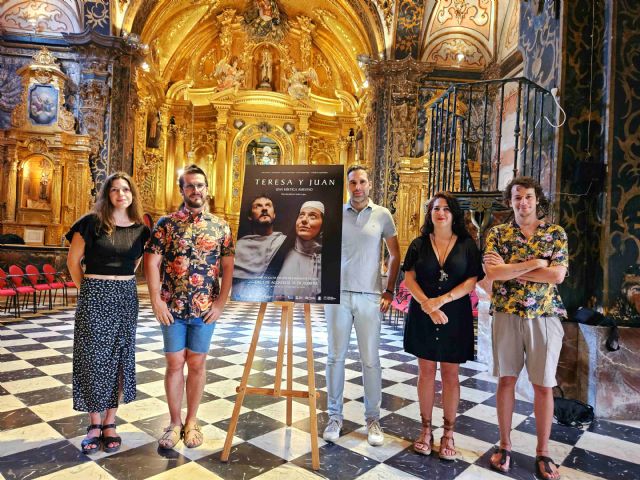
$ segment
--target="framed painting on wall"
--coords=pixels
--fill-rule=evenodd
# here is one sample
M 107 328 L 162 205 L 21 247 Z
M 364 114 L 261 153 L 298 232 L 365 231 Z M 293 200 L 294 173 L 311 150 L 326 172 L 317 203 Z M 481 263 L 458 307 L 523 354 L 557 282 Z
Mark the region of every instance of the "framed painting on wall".
M 31 123 L 38 126 L 48 126 L 53 124 L 57 121 L 58 113 L 58 89 L 51 85 L 35 84 L 30 87 L 28 98 L 28 112 Z

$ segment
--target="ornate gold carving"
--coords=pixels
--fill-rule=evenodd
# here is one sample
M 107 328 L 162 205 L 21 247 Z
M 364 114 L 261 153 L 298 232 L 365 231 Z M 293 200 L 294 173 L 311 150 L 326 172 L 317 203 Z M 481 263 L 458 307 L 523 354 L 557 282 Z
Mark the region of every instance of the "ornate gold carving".
M 220 24 L 220 32 L 219 36 L 220 46 L 224 58 L 228 59 L 231 55 L 232 35 L 232 25 L 235 21 L 236 17 L 236 9 L 225 9 L 222 13 L 217 16 L 217 18 Z
M 135 175 L 140 194 L 144 203 L 151 204 L 154 202 L 155 172 L 156 166 L 162 162 L 162 155 L 150 151 L 146 151 L 143 153 L 144 161 L 139 163 L 136 167 L 136 171 Z
M 318 84 L 318 78 L 315 70 L 311 67 L 306 70 L 298 71 L 294 65 L 291 76 L 287 80 L 288 84 L 289 84 L 287 92 L 296 100 L 305 100 L 309 98 L 310 91 L 311 89 L 310 84 Z
M 242 84 L 245 78 L 245 72 L 238 67 L 238 59 L 234 56 L 230 63 L 225 59 L 220 60 L 217 65 L 213 76 L 217 79 L 217 90 L 220 91 L 233 88 L 235 93 Z
M 72 132 L 74 130 L 75 120 L 73 114 L 64 108 L 60 108 L 60 113 L 58 119 L 58 124 L 61 129 L 68 132 Z
M 303 68 L 308 68 L 310 64 L 312 45 L 312 33 L 315 29 L 315 26 L 312 22 L 311 18 L 302 15 L 297 17 L 296 18 L 300 31 L 300 47 L 301 61 Z
M 467 0 L 450 0 L 444 2 L 437 15 L 437 20 L 442 24 L 446 23 L 449 19 L 456 18 L 458 25 L 461 25 L 466 16 L 469 15 L 469 19 L 479 26 L 485 26 L 489 20 L 489 13 L 491 5 L 489 0 L 476 0 L 474 3 Z
M 81 130 L 90 136 L 91 155 L 95 156 L 99 154 L 103 144 L 104 117 L 107 103 L 109 90 L 107 84 L 99 80 L 94 79 L 81 83 L 79 92 L 81 100 L 80 114 L 82 119 L 81 124 Z M 100 68 L 96 65 L 90 65 L 94 69 Z
M 479 47 L 464 39 L 458 38 L 452 38 L 440 42 L 431 52 L 426 61 L 442 65 L 447 65 L 456 64 L 462 66 L 482 68 L 487 64 L 487 59 Z M 457 57 L 460 52 L 465 56 L 461 62 Z
M 387 30 L 391 29 L 391 27 L 393 20 L 393 7 L 396 2 L 394 2 L 387 0 L 372 0 L 380 12 L 382 17 L 384 20 Z
M 287 16 L 278 6 L 276 0 L 255 0 L 250 3 L 245 15 L 245 29 L 248 35 L 251 39 L 256 41 L 269 40 L 275 42 L 279 42 L 283 39 L 288 28 Z
M 327 61 L 323 55 L 318 52 L 314 57 L 314 63 L 318 71 L 321 67 L 325 72 L 327 79 L 331 81 L 333 78 L 333 73 Z
M 24 146 L 29 152 L 34 153 L 48 153 L 49 149 L 49 142 L 44 138 L 32 138 L 24 141 Z
M 213 80 L 215 77 L 216 66 L 215 59 L 215 51 L 212 49 L 200 58 L 200 60 L 198 63 L 198 71 L 200 79 L 205 80 Z M 206 70 L 211 67 L 209 72 Z
M 33 65 L 40 66 L 53 66 L 58 68 L 57 63 L 57 59 L 46 47 L 42 47 L 32 58 L 34 59 Z

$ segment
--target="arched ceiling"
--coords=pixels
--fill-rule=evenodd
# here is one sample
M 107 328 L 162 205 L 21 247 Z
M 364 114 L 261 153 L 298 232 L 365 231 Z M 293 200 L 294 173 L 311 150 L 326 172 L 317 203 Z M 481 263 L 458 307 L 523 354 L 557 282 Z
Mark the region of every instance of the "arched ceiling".
M 0 2 L 0 28 L 9 33 L 20 33 L 27 32 L 33 34 L 58 37 L 65 33 L 78 33 L 83 30 L 82 11 L 82 2 L 78 0 L 51 0 L 43 1 L 21 0 L 6 0 Z
M 418 57 L 420 61 L 432 63 L 439 67 L 482 72 L 492 63 L 501 62 L 517 50 L 519 27 L 519 0 L 426 0 L 425 6 L 424 20 Z
M 390 27 L 389 18 L 384 18 L 385 10 L 374 2 L 363 0 L 276 0 L 277 7 L 283 15 L 283 23 L 277 27 L 285 32 L 279 37 L 252 38 L 247 28 L 247 20 L 256 5 L 256 0 L 132 0 L 123 10 L 115 12 L 114 19 L 124 30 L 139 34 L 142 41 L 150 45 L 152 76 L 166 86 L 185 79 L 202 88 L 215 85 L 212 73 L 214 66 L 223 59 L 238 58 L 241 68 L 248 73 L 252 63 L 253 45 L 270 45 L 280 52 L 279 58 L 283 59 L 282 78 L 289 75 L 293 68 L 304 69 L 312 66 L 318 73 L 319 81 L 313 92 L 325 97 L 336 98 L 336 91 L 344 91 L 359 97 L 365 78 L 356 58 L 360 53 L 377 58 L 384 50 Z M 310 53 L 305 54 L 305 38 L 311 38 Z M 230 48 L 225 48 L 226 37 L 232 37 Z

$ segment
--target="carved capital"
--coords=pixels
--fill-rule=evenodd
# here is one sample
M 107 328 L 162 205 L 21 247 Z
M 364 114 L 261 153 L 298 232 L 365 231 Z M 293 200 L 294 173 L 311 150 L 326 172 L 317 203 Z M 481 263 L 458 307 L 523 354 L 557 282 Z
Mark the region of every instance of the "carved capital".
M 49 150 L 49 144 L 47 140 L 43 138 L 31 138 L 23 143 L 23 145 L 29 152 L 34 153 L 47 153 Z

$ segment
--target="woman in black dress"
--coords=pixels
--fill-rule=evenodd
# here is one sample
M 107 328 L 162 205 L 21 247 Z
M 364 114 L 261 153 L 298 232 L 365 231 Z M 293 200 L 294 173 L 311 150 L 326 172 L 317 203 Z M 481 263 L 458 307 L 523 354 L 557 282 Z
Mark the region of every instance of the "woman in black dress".
M 440 441 L 439 458 L 452 461 L 457 454 L 453 438 L 453 431 L 460 394 L 458 374 L 459 364 L 474 358 L 474 338 L 472 308 L 469 294 L 475 287 L 477 280 L 483 276 L 480 252 L 465 227 L 463 213 L 455 197 L 445 192 L 439 192 L 429 201 L 421 236 L 413 240 L 407 251 L 403 266 L 405 273 L 405 282 L 412 295 L 404 335 L 404 349 L 418 357 L 419 375 L 417 386 L 422 424 L 421 434 L 414 444 L 414 450 L 419 454 L 430 455 L 433 443 L 431 420 L 435 394 L 435 378 L 437 362 L 440 362 L 441 375 L 443 387 L 444 433 Z
M 93 211 L 78 220 L 66 235 L 71 244 L 68 254 L 67 266 L 75 284 L 80 286 L 74 326 L 73 373 L 73 406 L 75 410 L 88 412 L 90 419 L 86 437 L 81 444 L 83 452 L 89 454 L 98 451 L 101 443 L 106 453 L 116 452 L 121 447 L 121 439 L 116 433 L 115 418 L 120 396 L 125 404 L 135 399 L 136 392 L 135 371 L 135 336 L 138 313 L 138 300 L 134 273 L 142 255 L 144 246 L 150 235 L 149 228 L 143 223 L 142 208 L 137 190 L 128 174 L 120 172 L 109 176 L 100 190 Z M 80 265 L 84 257 L 85 271 Z

